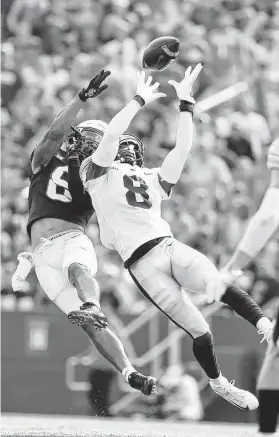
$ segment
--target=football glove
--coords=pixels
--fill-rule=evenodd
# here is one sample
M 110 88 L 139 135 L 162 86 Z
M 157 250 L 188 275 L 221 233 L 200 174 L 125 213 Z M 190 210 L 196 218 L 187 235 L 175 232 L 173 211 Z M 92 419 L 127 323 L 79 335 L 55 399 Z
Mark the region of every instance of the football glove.
M 110 71 L 101 70 L 100 72 L 91 79 L 87 88 L 83 88 L 78 94 L 80 99 L 85 103 L 88 99 L 93 98 L 97 96 L 107 89 L 108 85 L 106 84 L 100 86 L 102 83 L 111 73 Z
M 78 129 L 77 129 L 73 126 L 71 126 L 71 128 L 72 132 L 68 135 L 67 140 L 66 150 L 67 156 L 68 159 L 73 156 L 79 157 L 78 156 L 78 151 L 81 147 L 82 143 L 82 136 Z
M 181 82 L 177 82 L 173 80 L 168 81 L 168 83 L 174 87 L 177 94 L 177 96 L 180 100 L 184 100 L 193 103 L 195 103 L 195 101 L 191 94 L 192 92 L 193 85 L 203 67 L 200 63 L 196 65 L 192 72 L 192 68 L 191 66 L 187 68 L 184 79 Z
M 19 262 L 15 272 L 14 273 L 12 277 L 12 288 L 14 292 L 22 291 L 26 291 L 26 288 L 27 284 L 25 280 L 33 266 L 33 264 L 32 253 L 28 252 L 23 252 L 19 254 L 17 258 Z
M 144 101 L 146 105 L 147 104 L 150 103 L 162 97 L 166 97 L 166 94 L 156 92 L 160 84 L 157 81 L 155 84 L 151 85 L 152 81 L 153 80 L 151 76 L 148 77 L 146 81 L 145 76 L 145 72 L 143 71 L 137 73 L 137 84 L 136 95 L 140 96 Z
M 226 268 L 224 268 L 220 270 L 220 274 L 224 283 L 227 285 L 234 284 L 237 280 L 239 278 L 243 275 L 243 271 L 241 270 L 230 270 Z

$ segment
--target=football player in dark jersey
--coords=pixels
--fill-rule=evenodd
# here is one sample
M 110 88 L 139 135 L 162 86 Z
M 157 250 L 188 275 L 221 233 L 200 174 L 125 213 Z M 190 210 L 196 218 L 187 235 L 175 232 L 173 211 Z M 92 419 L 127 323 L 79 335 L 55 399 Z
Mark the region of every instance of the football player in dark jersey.
M 87 88 L 80 91 L 77 95 L 60 113 L 32 152 L 31 161 L 32 171 L 29 195 L 29 215 L 27 230 L 31 240 L 32 250 L 30 266 L 34 265 L 37 277 L 43 289 L 48 296 L 68 317 L 73 323 L 79 324 L 89 336 L 101 354 L 113 364 L 115 368 L 121 372 L 131 386 L 148 396 L 154 392 L 157 382 L 155 378 L 142 375 L 134 369 L 125 352 L 122 343 L 108 327 L 107 320 L 100 307 L 99 300 L 99 287 L 94 277 L 97 269 L 97 261 L 93 245 L 85 233 L 85 227 L 93 212 L 90 196 L 85 193 L 79 177 L 79 161 L 88 156 L 99 143 L 106 127 L 106 123 L 96 120 L 86 121 L 77 126 L 72 135 L 66 135 L 83 104 L 90 98 L 94 98 L 108 87 L 102 83 L 110 73 L 103 70 L 90 81 Z M 17 271 L 14 276 L 18 275 L 20 268 L 20 262 Z M 24 256 L 24 262 L 28 261 L 28 257 Z

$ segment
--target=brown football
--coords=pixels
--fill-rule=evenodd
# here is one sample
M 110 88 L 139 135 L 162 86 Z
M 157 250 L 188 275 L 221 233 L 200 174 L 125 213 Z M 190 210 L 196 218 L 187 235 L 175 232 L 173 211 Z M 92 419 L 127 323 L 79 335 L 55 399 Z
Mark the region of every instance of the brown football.
M 155 70 L 159 71 L 163 71 L 173 63 L 177 57 L 179 53 L 179 41 L 177 38 L 169 36 L 165 36 L 154 39 L 146 48 L 143 55 L 142 64 L 143 68 L 153 71 Z

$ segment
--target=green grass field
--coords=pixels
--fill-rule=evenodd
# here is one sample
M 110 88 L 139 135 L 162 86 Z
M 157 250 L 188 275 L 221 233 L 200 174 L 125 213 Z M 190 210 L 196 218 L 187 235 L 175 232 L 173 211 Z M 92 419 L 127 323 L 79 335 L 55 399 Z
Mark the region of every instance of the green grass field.
M 205 423 L 198 424 L 184 423 L 177 423 L 165 421 L 137 420 L 107 419 L 84 417 L 63 416 L 23 415 L 3 414 L 1 420 L 1 436 L 6 437 L 113 437 L 253 437 L 256 433 L 256 425 L 244 425 Z

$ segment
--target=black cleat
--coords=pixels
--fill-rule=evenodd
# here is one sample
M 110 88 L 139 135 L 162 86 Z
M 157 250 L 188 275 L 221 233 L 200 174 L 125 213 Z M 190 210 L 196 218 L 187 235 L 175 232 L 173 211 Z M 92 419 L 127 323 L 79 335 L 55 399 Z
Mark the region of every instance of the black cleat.
M 91 324 L 98 329 L 102 329 L 108 327 L 108 322 L 106 317 L 98 306 L 90 302 L 85 302 L 80 308 L 80 310 L 76 310 L 72 311 L 68 314 L 68 318 L 73 324 L 77 324 L 78 326 L 82 326 L 87 323 Z
M 145 396 L 153 395 L 155 394 L 155 390 L 158 382 L 156 378 L 149 376 L 145 376 L 140 373 L 136 371 L 129 376 L 129 385 L 133 388 L 142 392 Z

